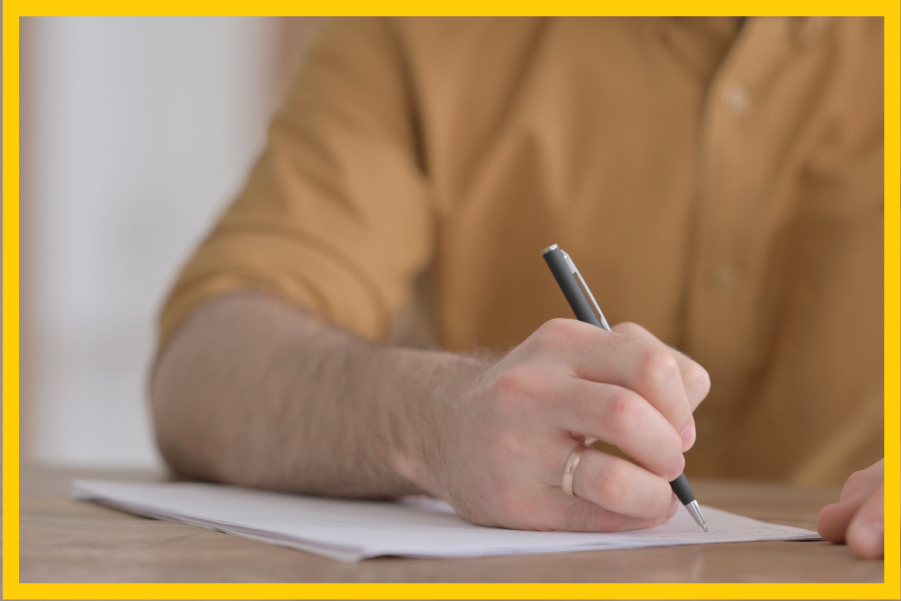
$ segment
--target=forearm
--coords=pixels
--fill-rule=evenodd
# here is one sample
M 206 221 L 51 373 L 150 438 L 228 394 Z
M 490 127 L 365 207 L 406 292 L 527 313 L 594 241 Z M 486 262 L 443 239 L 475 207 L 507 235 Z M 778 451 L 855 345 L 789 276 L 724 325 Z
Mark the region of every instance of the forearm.
M 370 344 L 261 294 L 234 293 L 209 301 L 188 317 L 163 350 L 153 376 L 152 399 L 160 448 L 170 465 L 187 475 L 249 486 L 324 495 L 374 497 L 426 492 L 448 501 L 462 517 L 478 524 L 522 529 L 612 531 L 653 526 L 671 517 L 678 506 L 668 482 L 685 468 L 682 453 L 693 442 L 691 410 L 705 397 L 710 384 L 702 368 L 633 324 L 620 324 L 611 332 L 572 320 L 550 320 L 499 360 Z M 569 495 L 561 487 L 564 465 L 579 440 L 599 439 L 620 448 L 637 461 L 638 465 L 593 449 L 584 452 Z
M 461 381 L 482 372 L 485 363 L 465 356 L 376 345 L 354 337 L 261 294 L 235 293 L 214 299 L 197 309 L 174 335 L 162 353 L 152 376 L 152 405 L 159 447 L 170 466 L 190 476 L 251 486 L 308 493 L 347 496 L 388 496 L 421 492 L 428 489 L 424 438 Z

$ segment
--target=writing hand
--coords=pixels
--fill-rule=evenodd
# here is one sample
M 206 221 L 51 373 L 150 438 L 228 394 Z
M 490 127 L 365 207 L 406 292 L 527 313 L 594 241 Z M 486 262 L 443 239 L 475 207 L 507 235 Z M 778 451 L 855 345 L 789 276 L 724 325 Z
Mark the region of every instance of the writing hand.
M 662 343 L 637 324 L 620 324 L 611 332 L 573 320 L 558 319 L 547 322 L 519 346 L 431 409 L 426 421 L 437 425 L 421 443 L 423 468 L 409 474 L 428 491 L 449 501 L 464 518 L 479 524 L 533 530 L 613 531 L 651 527 L 670 518 L 679 507 L 668 483 L 685 467 L 682 454 L 695 442 L 693 411 L 710 390 L 708 374 L 696 363 Z M 579 441 L 599 439 L 618 447 L 641 465 L 589 448 L 576 469 L 571 497 L 560 488 L 565 462 Z

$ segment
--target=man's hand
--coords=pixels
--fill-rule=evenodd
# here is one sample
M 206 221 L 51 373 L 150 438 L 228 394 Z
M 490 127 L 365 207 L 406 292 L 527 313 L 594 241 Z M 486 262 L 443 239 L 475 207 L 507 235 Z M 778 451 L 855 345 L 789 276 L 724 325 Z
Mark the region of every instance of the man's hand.
M 679 508 L 667 481 L 679 475 L 684 465 L 682 454 L 695 440 L 692 412 L 709 391 L 709 378 L 702 368 L 634 324 L 620 324 L 612 333 L 574 320 L 551 320 L 499 361 L 445 352 L 371 344 L 260 293 L 234 292 L 206 301 L 185 321 L 160 354 L 152 382 L 153 409 L 160 448 L 169 465 L 185 475 L 246 486 L 330 496 L 386 497 L 427 492 L 449 501 L 462 516 L 476 523 L 524 529 L 609 531 L 647 527 L 666 520 Z M 561 488 L 565 463 L 578 443 L 598 439 L 617 446 L 641 465 L 591 449 L 584 453 L 574 475 L 572 497 Z
M 819 514 L 817 526 L 819 533 L 828 541 L 839 544 L 846 542 L 853 552 L 862 558 L 873 559 L 881 557 L 884 551 L 884 459 L 867 468 L 852 474 L 843 487 L 839 502 L 825 507 Z
M 436 425 L 419 444 L 424 454 L 404 476 L 451 503 L 463 517 L 475 523 L 519 529 L 613 531 L 650 527 L 671 518 L 679 505 L 668 483 L 682 473 L 685 463 L 682 453 L 696 441 L 692 412 L 709 392 L 709 376 L 697 363 L 667 346 L 636 324 L 619 324 L 610 332 L 573 320 L 557 319 L 545 323 L 528 339 L 450 398 L 437 403 L 429 421 Z M 640 466 L 593 449 L 584 453 L 574 476 L 573 498 L 560 488 L 566 460 L 579 441 L 598 439 L 614 445 L 636 460 Z

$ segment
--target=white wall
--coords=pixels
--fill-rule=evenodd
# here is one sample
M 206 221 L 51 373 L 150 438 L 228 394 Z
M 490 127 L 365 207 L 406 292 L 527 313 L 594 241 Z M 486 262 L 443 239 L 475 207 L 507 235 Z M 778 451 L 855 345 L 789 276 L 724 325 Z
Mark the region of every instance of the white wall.
M 131 466 L 158 465 L 146 408 L 147 371 L 154 344 L 156 315 L 164 295 L 181 264 L 218 213 L 236 192 L 261 148 L 274 99 L 278 22 L 271 19 L 223 18 L 39 18 L 29 22 L 22 56 L 27 141 L 23 141 L 22 224 L 23 301 L 29 322 L 23 395 L 30 397 L 26 457 L 50 463 Z

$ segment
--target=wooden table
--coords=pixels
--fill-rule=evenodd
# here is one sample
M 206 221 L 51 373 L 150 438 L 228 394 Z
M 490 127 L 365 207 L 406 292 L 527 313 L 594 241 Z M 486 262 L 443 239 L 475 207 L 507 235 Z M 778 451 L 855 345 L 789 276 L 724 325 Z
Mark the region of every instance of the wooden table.
M 21 470 L 20 582 L 606 582 L 883 582 L 884 562 L 857 560 L 847 547 L 821 542 L 756 542 L 486 558 L 429 560 L 425 559 L 379 558 L 348 565 L 306 553 L 190 526 L 140 518 L 97 505 L 67 498 L 72 477 L 141 481 L 163 480 L 164 475 L 145 473 L 29 468 Z M 818 509 L 838 498 L 838 489 L 802 489 L 773 484 L 692 480 L 693 488 L 705 504 L 769 522 L 814 529 Z

